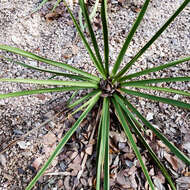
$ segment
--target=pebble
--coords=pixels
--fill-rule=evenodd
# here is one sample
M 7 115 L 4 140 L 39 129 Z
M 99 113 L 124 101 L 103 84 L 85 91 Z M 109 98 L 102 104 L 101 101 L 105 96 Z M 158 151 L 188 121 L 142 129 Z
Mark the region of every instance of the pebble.
M 187 150 L 190 155 L 190 142 L 186 142 L 188 143 L 183 144 L 183 148 Z
M 125 162 L 128 167 L 131 168 L 133 166 L 133 162 L 132 162 L 128 160 L 125 161 Z
M 15 135 L 23 135 L 24 133 L 22 131 L 15 129 L 13 131 Z
M 153 120 L 153 118 L 154 114 L 152 113 L 148 113 L 146 119 L 149 121 Z
M 21 149 L 27 149 L 28 146 L 26 142 L 22 141 L 21 141 L 17 142 L 17 143 Z
M 6 157 L 2 154 L 0 154 L 0 162 L 4 168 L 5 166 L 6 168 L 6 162 L 7 164 Z

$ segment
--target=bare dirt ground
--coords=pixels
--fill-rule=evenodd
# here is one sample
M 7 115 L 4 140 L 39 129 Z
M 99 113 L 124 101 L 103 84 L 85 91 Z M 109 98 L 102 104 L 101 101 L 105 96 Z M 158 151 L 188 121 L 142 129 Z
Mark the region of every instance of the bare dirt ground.
M 56 1 L 50 1 L 39 11 L 31 16 L 30 14 L 40 2 L 36 0 L 0 0 L 0 44 L 5 44 L 21 48 L 54 60 L 62 61 L 95 74 L 95 69 L 92 65 L 89 57 L 83 45 L 79 39 L 70 17 L 64 6 L 58 6 L 58 16 L 52 20 L 49 15 L 52 5 Z M 66 116 L 64 112 L 47 124 L 23 140 L 8 148 L 0 157 L 0 190 L 21 190 L 25 188 L 55 147 L 62 136 L 78 117 L 78 115 L 66 122 L 63 121 Z M 35 189 L 51 190 L 62 189 L 93 189 L 95 181 L 95 140 L 89 143 L 89 139 L 96 122 L 94 118 L 98 111 L 97 107 L 83 123 L 64 149 L 35 187 Z M 59 93 L 29 96 L 0 100 L 0 149 L 4 149 L 12 140 L 19 138 L 30 130 L 38 126 L 56 113 L 58 113 L 64 109 L 65 102 L 71 96 L 72 92 Z M 190 55 L 190 4 L 178 17 L 132 68 L 130 73 L 155 66 Z M 129 97 L 139 110 L 154 126 L 158 128 L 181 150 L 190 157 L 190 115 L 189 111 L 159 103 L 155 103 L 141 98 Z M 111 126 L 110 157 L 111 189 L 116 190 L 135 189 L 148 189 L 147 184 L 137 161 L 120 128 L 116 123 L 112 122 Z M 143 3 L 141 0 L 127 0 L 122 1 L 112 0 L 108 6 L 110 47 L 111 63 L 115 60 L 127 34 Z M 182 2 L 182 0 L 155 0 L 150 3 L 144 19 L 137 32 L 126 55 L 123 64 L 131 59 L 135 54 L 151 37 Z M 173 156 L 167 149 L 151 132 L 147 131 L 146 139 L 151 142 L 157 154 L 169 170 L 179 190 L 185 190 L 190 189 L 190 169 Z M 47 79 L 51 75 L 32 71 L 14 64 L 7 64 L 0 60 L 0 77 L 18 77 Z M 145 150 L 140 150 L 148 166 L 149 172 L 158 190 L 164 190 L 168 188 L 162 175 L 149 159 Z M 156 73 L 147 77 L 162 77 L 189 76 L 190 70 L 190 62 Z M 0 85 L 0 93 L 4 93 L 30 89 L 35 89 L 34 85 L 4 83 Z M 99 12 L 94 21 L 94 26 L 101 48 L 102 46 L 101 25 L 99 25 Z M 31 60 L 27 60 L 22 57 L 0 51 L 0 55 L 8 56 L 33 65 L 40 64 Z M 190 90 L 190 83 L 179 83 L 165 86 L 188 91 Z M 180 96 L 149 92 L 155 94 L 180 100 L 190 103 L 190 99 Z M 82 176 L 78 178 L 82 163 L 86 163 Z M 78 17 L 78 5 L 74 4 L 73 13 Z M 88 160 L 84 162 L 84 154 L 88 154 Z

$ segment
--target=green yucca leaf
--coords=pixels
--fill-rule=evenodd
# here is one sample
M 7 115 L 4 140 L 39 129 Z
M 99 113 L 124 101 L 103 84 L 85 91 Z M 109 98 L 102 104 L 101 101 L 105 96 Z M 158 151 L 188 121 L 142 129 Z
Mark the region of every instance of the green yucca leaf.
M 57 92 L 72 91 L 83 89 L 85 88 L 86 90 L 86 87 L 61 87 L 59 88 L 47 88 L 43 89 L 29 90 L 17 92 L 10 93 L 4 94 L 0 94 L 0 99 L 8 98 L 11 97 L 15 97 L 27 95 L 37 94 L 46 93 Z
M 31 14 L 32 14 L 39 10 L 44 4 L 48 2 L 48 0 L 43 0 L 39 5 Z
M 109 180 L 110 182 L 109 177 L 110 177 L 109 174 L 109 134 L 110 120 L 109 103 L 110 105 L 109 100 L 108 98 L 105 98 L 106 103 L 105 104 L 105 112 L 101 114 L 103 114 L 103 121 L 102 125 L 104 125 L 101 127 L 104 127 L 106 132 L 105 133 L 105 147 L 104 164 L 104 190 L 108 190 L 110 189 Z
M 57 0 L 52 10 L 52 13 L 60 3 L 62 0 Z
M 119 54 L 113 68 L 112 73 L 113 77 L 116 74 L 119 68 L 125 54 L 132 39 L 135 33 L 143 18 L 149 4 L 150 0 L 146 0 L 144 3 L 144 4 L 138 16 L 129 33 Z
M 97 138 L 96 151 L 97 156 L 96 157 L 96 172 L 97 172 L 96 176 L 98 175 L 99 171 L 98 173 L 98 167 L 100 167 L 99 164 L 98 159 L 99 161 L 99 156 L 98 155 L 100 154 L 100 150 L 101 138 L 102 126 L 102 122 L 103 114 L 100 114 L 100 116 L 98 128 L 98 134 Z M 97 176 L 96 178 L 96 180 L 100 180 Z M 99 183 L 101 182 L 96 182 L 96 184 Z M 100 105 L 101 107 L 102 110 L 102 105 Z
M 190 165 L 190 159 L 185 155 L 175 146 L 164 136 L 153 126 L 145 119 L 131 103 L 125 98 L 124 101 L 128 108 L 135 114 L 136 114 L 136 115 L 145 125 L 147 127 L 155 133 L 155 134 L 171 151 L 172 152 L 180 159 L 185 163 L 188 165 Z
M 57 85 L 74 86 L 90 88 L 98 88 L 98 85 L 96 84 L 91 83 L 87 82 L 70 81 L 66 81 L 52 80 L 45 80 L 29 79 L 22 79 L 18 78 L 14 79 L 0 78 L 0 82 L 7 82 L 24 83 L 34 84 L 47 85 Z
M 144 85 L 153 83 L 157 84 L 155 83 L 168 82 L 181 82 L 190 81 L 190 77 L 172 77 L 168 78 L 163 78 L 153 79 L 141 80 L 133 81 L 125 82 L 121 83 L 121 87 L 129 86 L 138 85 Z
M 66 0 L 62 1 L 66 4 L 65 5 L 67 8 L 70 15 L 77 30 L 88 52 L 92 61 L 93 62 L 97 69 L 100 73 L 105 80 L 106 78 L 106 74 L 105 76 L 104 67 L 103 69 L 101 64 L 97 59 L 89 45 L 83 33 L 80 28 L 80 27 L 75 18 L 70 9 L 65 1 Z
M 86 25 L 83 24 L 83 17 L 81 16 L 83 16 L 81 7 L 80 6 L 78 18 L 79 20 L 79 24 L 81 28 L 81 29 L 84 33 Z
M 107 13 L 107 0 L 102 0 L 101 7 L 101 17 L 103 30 L 104 46 L 104 58 L 105 66 L 106 74 L 108 77 L 109 73 L 109 49 L 108 34 Z
M 46 63 L 47 64 L 52 65 L 57 67 L 62 68 L 69 71 L 76 73 L 91 79 L 96 81 L 98 82 L 101 80 L 98 77 L 88 73 L 76 68 L 64 63 L 60 62 L 58 62 L 44 58 L 29 52 L 22 50 L 18 48 L 13 47 L 5 45 L 1 45 L 0 43 L 0 49 L 3 50 L 17 54 L 18 54 L 25 57 L 30 58 L 34 60 L 35 60 Z
M 32 66 L 21 62 L 15 61 L 12 59 L 4 57 L 1 57 L 4 59 L 16 64 L 20 65 L 29 69 L 35 70 L 43 72 L 45 72 L 50 73 L 55 75 L 53 76 L 57 76 L 58 75 L 66 77 L 77 80 L 83 80 L 90 81 L 94 82 L 95 81 L 91 81 L 93 80 L 83 76 L 70 74 L 57 71 L 48 69 L 46 69 L 39 67 Z
M 115 94 L 114 96 L 116 99 L 116 100 L 120 105 L 127 115 L 127 120 L 138 136 L 140 140 L 147 149 L 149 152 L 149 153 L 159 168 L 160 168 L 167 180 L 173 190 L 176 190 L 175 186 L 169 174 L 164 166 L 160 161 L 156 155 L 153 151 L 152 149 L 148 144 L 141 133 L 137 127 L 135 123 L 138 123 L 139 126 L 140 124 L 142 129 L 143 127 L 133 115 L 130 111 L 125 105 L 125 102 L 119 96 Z
M 89 105 L 94 97 L 92 97 L 92 98 L 88 100 L 88 101 L 83 104 L 78 108 L 71 113 L 70 115 L 74 115 L 76 113 L 80 111 Z M 100 93 L 100 90 L 94 95 L 95 96 Z
M 76 91 L 75 91 L 67 101 L 67 108 L 76 96 L 78 94 L 79 90 L 78 90 Z
M 188 57 L 174 61 L 171 62 L 166 64 L 163 64 L 159 66 L 148 69 L 132 74 L 122 77 L 119 81 L 121 82 L 127 80 L 131 79 L 132 78 L 137 77 L 148 74 L 152 72 L 160 71 L 161 70 L 177 65 L 187 61 L 190 61 L 190 57 Z
M 153 183 L 150 177 L 147 169 L 142 159 L 141 155 L 135 142 L 133 138 L 133 136 L 128 125 L 120 106 L 119 105 L 118 103 L 117 105 L 117 97 L 114 97 L 112 100 L 113 103 L 117 114 L 117 116 L 121 124 L 128 139 L 138 159 L 142 168 L 144 174 L 152 190 L 155 190 Z
M 88 30 L 93 44 L 96 55 L 100 65 L 101 65 L 101 67 L 104 71 L 103 66 L 102 59 L 100 53 L 98 45 L 96 39 L 94 32 L 92 28 L 92 24 L 91 24 L 88 12 L 86 6 L 84 2 L 84 0 L 79 0 L 80 6 L 82 10 L 83 14 L 85 18 L 85 20 L 87 24 Z
M 142 130 L 144 131 L 142 132 L 146 132 L 146 130 L 145 129 L 139 121 L 135 119 L 134 115 L 130 112 L 131 111 L 126 108 L 127 109 L 127 113 L 131 119 L 132 118 L 135 122 L 135 126 L 136 125 Z M 114 96 L 119 96 L 115 94 Z M 126 111 L 125 108 L 124 110 Z M 117 101 L 118 101 L 118 100 L 117 99 Z M 119 99 L 119 101 L 120 101 L 120 100 Z
M 105 156 L 105 152 L 109 150 L 106 149 L 109 148 L 104 145 L 107 145 L 108 147 L 108 134 L 106 134 L 108 131 L 110 119 L 109 112 L 109 100 L 108 98 L 104 98 L 103 104 L 102 115 L 101 129 L 100 142 L 99 152 L 98 156 L 97 171 L 96 186 L 96 190 L 100 190 L 101 188 L 101 173 L 103 166 L 106 168 L 105 175 L 106 173 L 106 179 L 108 179 L 107 184 L 104 180 L 104 187 L 105 189 L 109 189 L 109 169 L 109 156 L 108 158 L 106 154 Z M 105 158 L 105 162 L 104 164 L 104 160 Z M 104 165 L 105 164 L 107 165 Z
M 68 105 L 68 107 L 72 109 L 73 108 L 80 104 L 86 100 L 94 95 L 101 90 L 93 90 L 93 91 L 89 93 L 81 98 L 80 98 L 73 103 Z
M 122 75 L 126 73 L 126 72 L 137 60 L 154 42 L 166 29 L 169 25 L 177 16 L 187 5 L 190 1 L 188 0 L 184 0 L 184 2 L 182 4 L 168 20 L 158 31 L 150 40 L 133 58 L 130 62 L 126 64 L 124 68 L 117 74 L 115 80 L 116 80 L 120 79 Z
M 101 92 L 100 91 L 91 101 L 91 102 L 86 109 L 81 115 L 77 121 L 76 121 L 72 127 L 64 136 L 57 146 L 55 150 L 44 165 L 39 171 L 37 174 L 29 184 L 26 188 L 26 190 L 31 190 L 32 188 L 38 180 L 44 173 L 46 169 L 50 166 L 51 163 L 60 152 L 64 146 L 71 137 L 83 120 L 87 115 L 93 107 L 98 100 L 100 96 Z
M 187 109 L 190 109 L 190 104 L 183 102 L 167 98 L 165 98 L 161 97 L 148 94 L 135 91 L 122 88 L 120 90 L 128 94 L 141 97 L 155 101 L 164 102 L 162 103 L 170 104 L 174 106 L 176 106 Z
M 90 17 L 90 20 L 92 20 L 96 14 L 98 8 L 99 0 L 96 0 L 95 4 L 94 5 L 93 9 L 89 17 Z
M 170 174 L 167 171 L 167 170 L 164 166 L 160 161 L 156 155 L 153 151 L 151 147 L 148 144 L 142 135 L 137 127 L 136 127 L 134 122 L 132 122 L 132 121 L 129 117 L 127 118 L 129 122 L 133 128 L 135 132 L 138 136 L 140 140 L 148 151 L 154 161 L 160 169 L 162 172 L 164 176 L 167 180 L 170 185 L 170 188 L 171 186 L 172 190 L 176 190 L 174 182 L 173 183 L 171 176 L 170 178 Z
M 90 15 L 89 16 L 91 23 L 96 14 L 98 8 L 99 2 L 99 0 L 96 0 L 95 4 L 94 5 L 93 10 L 92 10 Z M 79 13 L 79 17 L 78 15 L 79 19 L 79 23 L 81 27 L 81 28 L 83 32 L 86 27 L 86 24 L 83 25 L 82 18 L 82 10 L 80 7 Z
M 162 87 L 150 86 L 139 85 L 138 87 L 138 85 L 135 85 L 131 87 L 140 88 L 151 90 L 156 90 L 164 92 L 173 93 L 186 96 L 190 96 L 190 93 L 188 92 L 183 91 L 174 89 L 166 88 Z

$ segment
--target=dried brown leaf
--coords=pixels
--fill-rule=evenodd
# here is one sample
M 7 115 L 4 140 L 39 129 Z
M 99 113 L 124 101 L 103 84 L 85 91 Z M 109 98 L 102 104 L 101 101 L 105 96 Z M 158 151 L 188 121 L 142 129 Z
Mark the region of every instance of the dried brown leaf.
M 56 137 L 52 132 L 48 132 L 47 134 L 43 136 L 43 144 L 50 146 L 53 146 L 56 142 L 57 138 Z
M 36 170 L 37 171 L 42 163 L 43 163 L 43 158 L 45 157 L 42 156 L 37 158 L 36 158 L 32 164 L 32 165 Z
M 184 188 L 189 189 L 190 187 L 190 177 L 181 177 L 176 180 L 176 181 L 179 188 Z
M 131 186 L 131 185 L 130 181 L 128 177 L 125 177 L 124 173 L 125 174 L 124 170 L 123 170 L 119 172 L 117 176 L 116 181 L 122 188 L 130 188 Z
M 93 148 L 92 144 L 89 144 L 89 146 L 88 144 L 85 150 L 85 151 L 88 155 L 92 155 L 93 149 Z
M 52 21 L 57 19 L 61 17 L 61 14 L 58 12 L 51 12 L 45 15 L 46 22 L 50 23 Z
M 172 165 L 172 168 L 176 171 L 178 171 L 179 167 L 178 166 L 178 161 L 176 157 L 171 155 L 166 152 L 164 152 L 164 156 L 168 162 Z
M 69 182 L 70 180 L 70 176 L 66 176 L 64 180 L 64 184 L 65 190 L 71 190 L 71 187 Z
M 72 48 L 72 52 L 74 55 L 78 54 L 78 47 L 75 45 L 73 45 Z

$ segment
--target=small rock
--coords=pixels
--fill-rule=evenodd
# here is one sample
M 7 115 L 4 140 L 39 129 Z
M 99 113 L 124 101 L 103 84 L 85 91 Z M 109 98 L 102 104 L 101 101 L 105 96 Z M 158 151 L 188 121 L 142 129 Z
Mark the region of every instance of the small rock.
M 153 180 L 156 187 L 160 190 L 165 190 L 165 188 L 162 184 L 160 180 L 158 178 L 154 178 Z
M 18 174 L 25 174 L 26 173 L 22 168 L 18 168 Z
M 190 152 L 190 142 L 186 142 L 188 143 L 183 144 L 183 148 L 187 150 L 189 154 Z
M 120 142 L 119 141 L 118 146 L 119 150 L 123 150 L 126 146 L 126 143 Z
M 5 166 L 6 168 L 6 157 L 2 154 L 0 154 L 0 162 L 4 168 Z
M 23 135 L 24 133 L 22 131 L 15 129 L 13 131 L 15 135 Z
M 128 167 L 131 168 L 133 166 L 133 162 L 132 162 L 128 160 L 125 161 L 125 162 Z
M 17 143 L 21 149 L 27 149 L 28 145 L 27 143 L 23 141 L 21 141 L 17 142 Z
M 153 115 L 155 114 L 151 113 L 148 113 L 147 117 L 145 118 L 149 121 L 153 120 Z
M 174 100 L 178 100 L 179 96 L 177 93 L 173 98 Z

